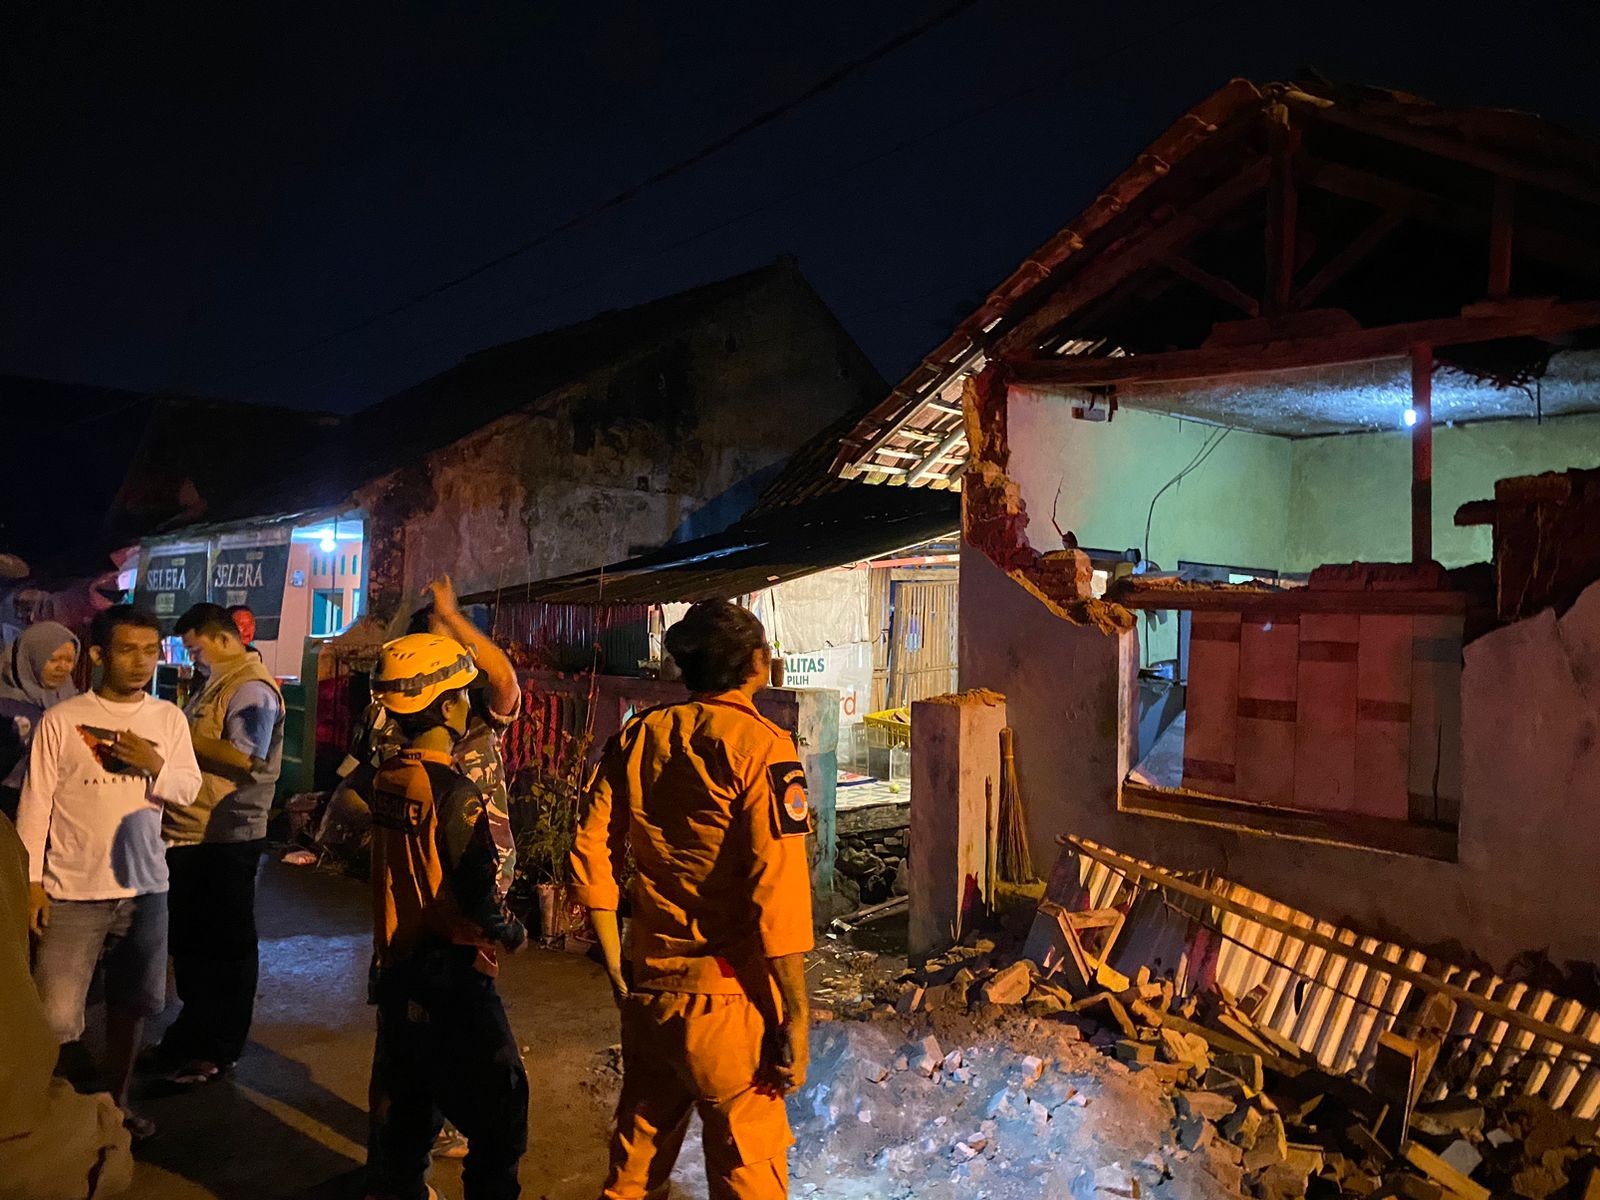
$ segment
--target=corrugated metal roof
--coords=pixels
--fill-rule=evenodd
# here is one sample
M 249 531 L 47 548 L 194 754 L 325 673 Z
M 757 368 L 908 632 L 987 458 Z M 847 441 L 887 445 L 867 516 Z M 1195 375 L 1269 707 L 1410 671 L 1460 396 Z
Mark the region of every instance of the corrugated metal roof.
M 959 497 L 945 491 L 876 488 L 853 483 L 839 491 L 741 521 L 723 533 L 675 545 L 608 566 L 467 597 L 470 603 L 649 604 L 731 598 L 830 568 L 860 562 L 951 535 L 960 527 Z

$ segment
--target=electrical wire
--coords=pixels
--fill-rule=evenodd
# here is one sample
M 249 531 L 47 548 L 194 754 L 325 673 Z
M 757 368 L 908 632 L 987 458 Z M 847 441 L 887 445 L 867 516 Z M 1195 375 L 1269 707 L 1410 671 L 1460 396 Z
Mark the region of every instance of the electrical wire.
M 1153 515 L 1157 502 L 1166 492 L 1203 464 L 1233 430 L 1229 428 L 1224 428 L 1210 436 L 1190 462 L 1157 491 L 1150 502 L 1141 551 L 1143 559 L 1148 560 Z
M 919 23 L 840 66 L 790 98 L 759 113 L 709 143 L 554 226 L 430 288 L 278 355 L 249 365 L 251 370 L 303 354 L 411 309 L 499 267 L 612 210 L 621 207 L 648 190 L 692 169 L 741 139 L 781 119 L 808 102 L 836 88 L 847 79 L 917 40 L 924 34 L 976 6 L 982 0 L 955 0 Z
M 1083 75 L 1063 73 L 1005 93 L 953 119 L 857 159 L 839 169 L 659 247 L 622 261 L 635 263 L 667 254 L 832 185 L 855 173 L 946 134 L 1006 106 Z M 376 325 L 515 258 L 535 246 L 531 242 L 446 283 L 374 315 L 289 350 L 245 365 L 241 370 L 252 371 L 280 363 Z M 1212 0 L 1115 44 L 1098 48 L 1089 67 L 1099 66 L 1119 55 L 1229 6 L 1235 0 Z M 505 317 L 505 302 L 496 298 L 474 310 L 466 325 L 424 341 L 407 343 L 406 353 L 447 342 Z M 522 311 L 578 291 L 592 283 L 587 279 L 552 291 L 518 304 Z M 538 245 L 591 219 L 587 214 L 536 240 Z M 911 307 L 915 299 L 881 306 L 885 308 Z M 336 377 L 343 380 L 358 372 L 351 367 Z

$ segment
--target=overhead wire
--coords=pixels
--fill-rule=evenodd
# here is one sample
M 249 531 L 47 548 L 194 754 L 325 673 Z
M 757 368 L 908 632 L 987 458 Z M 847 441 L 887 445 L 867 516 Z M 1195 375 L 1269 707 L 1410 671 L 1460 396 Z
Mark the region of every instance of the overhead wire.
M 398 315 L 477 278 L 636 198 L 642 193 L 692 169 L 743 138 L 783 118 L 796 109 L 839 86 L 845 80 L 912 43 L 926 33 L 976 6 L 982 0 L 954 0 L 922 21 L 839 66 L 788 99 L 759 112 L 730 131 L 569 218 L 429 288 L 285 352 L 250 365 L 252 369 L 294 357 Z
M 948 133 L 1008 105 L 1054 87 L 1074 77 L 1065 72 L 1008 91 L 959 116 L 855 160 L 838 169 L 652 250 L 642 251 L 624 262 L 634 263 L 666 255 L 836 183 L 864 169 Z M 281 353 L 247 364 L 243 370 L 255 370 L 282 362 L 378 324 L 513 259 L 534 246 L 530 242 L 437 287 L 372 316 Z M 1167 22 L 1097 50 L 1090 67 L 1101 65 L 1121 54 L 1226 7 L 1235 0 L 1213 0 L 1180 13 Z M 410 352 L 427 349 L 482 328 L 504 317 L 504 301 L 494 299 L 474 309 L 467 323 L 424 340 L 409 342 L 405 349 Z M 587 278 L 518 303 L 522 311 L 579 291 L 594 282 Z M 573 219 L 539 240 L 540 244 L 589 220 L 589 215 Z M 910 306 L 914 300 L 877 306 L 873 311 Z M 328 378 L 336 381 L 355 375 L 357 368 L 350 368 Z M 642 187 L 627 190 L 636 195 Z

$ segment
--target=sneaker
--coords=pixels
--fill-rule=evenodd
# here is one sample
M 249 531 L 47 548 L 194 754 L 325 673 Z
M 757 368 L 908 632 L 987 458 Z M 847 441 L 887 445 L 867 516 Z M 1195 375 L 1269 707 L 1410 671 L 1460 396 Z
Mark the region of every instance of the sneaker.
M 447 1125 L 442 1129 L 433 1146 L 432 1153 L 434 1157 L 448 1159 L 463 1159 L 468 1152 L 468 1139 L 457 1130 Z

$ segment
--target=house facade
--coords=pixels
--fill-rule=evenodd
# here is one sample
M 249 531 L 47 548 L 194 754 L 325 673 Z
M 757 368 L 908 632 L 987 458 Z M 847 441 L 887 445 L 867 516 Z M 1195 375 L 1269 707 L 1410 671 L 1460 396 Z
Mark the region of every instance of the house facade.
M 1600 150 L 1546 122 L 1510 112 L 1448 109 L 1374 89 L 1232 83 L 1185 114 L 1083 213 L 1036 253 L 844 441 L 835 467 L 849 478 L 962 489 L 961 683 L 1004 694 L 1036 862 L 1053 861 L 1060 837 L 1076 836 L 1185 871 L 1216 872 L 1327 920 L 1422 946 L 1453 947 L 1497 964 L 1532 951 L 1563 961 L 1600 959 L 1600 903 L 1583 880 L 1600 846 L 1591 741 L 1600 570 L 1578 548 L 1587 477 L 1563 473 L 1600 464 L 1600 213 Z M 1535 501 L 1561 514 L 1538 562 L 1509 550 Z

